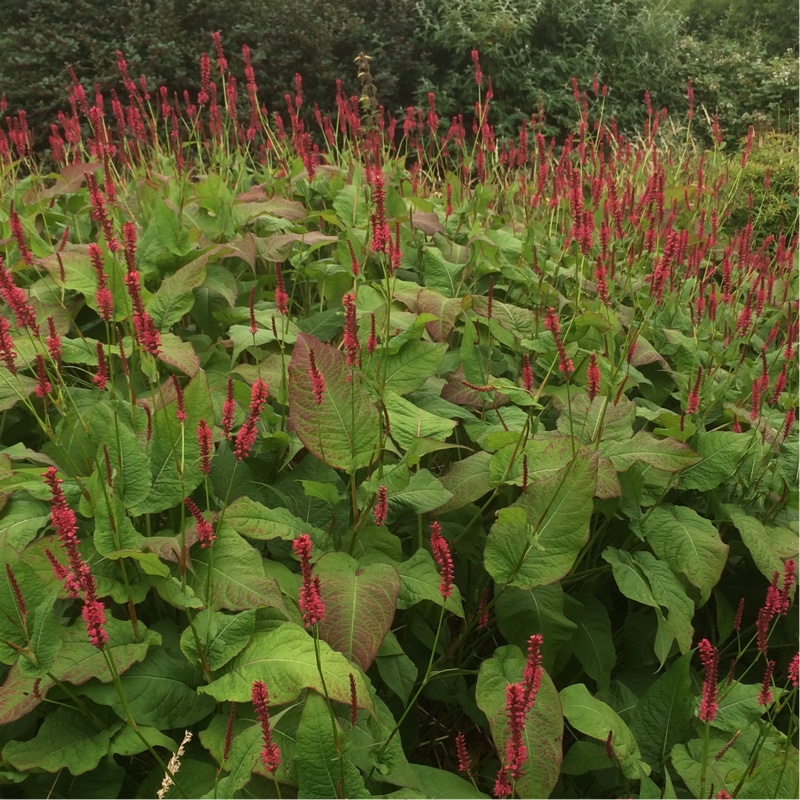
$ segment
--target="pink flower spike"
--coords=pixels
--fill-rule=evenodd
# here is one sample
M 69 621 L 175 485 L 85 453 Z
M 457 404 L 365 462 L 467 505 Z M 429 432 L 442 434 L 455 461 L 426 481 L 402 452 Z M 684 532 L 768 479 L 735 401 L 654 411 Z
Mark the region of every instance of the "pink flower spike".
M 37 385 L 35 389 L 35 392 L 38 397 L 43 398 L 51 393 L 53 389 L 52 385 L 49 380 L 47 375 L 44 357 L 40 354 L 37 354 L 36 358 L 37 372 Z
M 464 734 L 460 731 L 456 737 L 456 748 L 459 766 L 459 771 L 467 775 L 471 774 L 471 760 L 468 753 L 465 740 Z
M 313 546 L 309 534 L 302 534 L 293 541 L 293 549 L 300 562 L 302 581 L 299 598 L 299 606 L 302 613 L 305 626 L 309 627 L 323 620 L 326 609 L 320 595 L 320 582 L 318 577 L 312 577 L 312 570 L 310 562 Z
M 216 538 L 211 523 L 206 520 L 202 515 L 197 505 L 192 499 L 188 497 L 184 499 L 184 503 L 194 518 L 197 527 L 198 537 L 201 543 L 201 547 L 204 548 L 211 546 Z
M 96 344 L 96 353 L 98 362 L 97 371 L 92 380 L 99 389 L 104 390 L 108 384 L 109 378 L 109 370 L 107 361 L 105 355 L 105 350 L 102 342 L 98 341 Z
M 788 678 L 793 687 L 797 688 L 800 682 L 800 653 L 795 654 L 795 655 L 790 663 L 788 670 Z
M 447 600 L 452 594 L 454 571 L 453 562 L 448 542 L 443 536 L 441 532 L 441 525 L 437 522 L 433 522 L 430 527 L 431 533 L 431 547 L 434 558 L 439 568 L 441 579 L 439 590 L 443 599 Z
M 263 681 L 254 681 L 252 688 L 251 699 L 261 726 L 263 746 L 261 752 L 261 761 L 264 768 L 268 773 L 274 773 L 280 765 L 281 759 L 279 748 L 273 740 L 268 708 L 269 697 L 267 688 Z
M 765 706 L 772 702 L 773 696 L 771 690 L 772 676 L 775 665 L 775 661 L 769 659 L 765 672 L 757 699 L 757 704 L 760 706 Z
M 378 497 L 373 512 L 375 524 L 381 526 L 384 524 L 388 513 L 388 497 L 387 486 L 381 485 L 378 490 Z
M 221 423 L 223 438 L 228 438 L 233 427 L 236 404 L 234 398 L 234 391 L 233 380 L 229 376 L 227 384 L 226 398 L 223 404 L 222 411 L 222 418 Z
M 313 348 L 309 348 L 309 359 L 310 361 L 309 374 L 312 384 L 312 389 L 317 405 L 323 403 L 326 386 L 324 378 L 317 366 L 316 361 L 315 352 Z
M 205 419 L 200 419 L 197 428 L 197 434 L 200 453 L 200 470 L 204 475 L 208 475 L 211 470 L 211 455 L 213 447 L 213 436 L 212 431 Z
M 717 672 L 718 656 L 717 649 L 706 639 L 702 639 L 698 645 L 701 661 L 705 669 L 705 674 L 701 704 L 698 717 L 702 722 L 713 722 L 716 716 L 718 708 L 717 699 Z
M 182 425 L 186 422 L 188 418 L 185 407 L 183 389 L 176 375 L 172 375 L 171 380 L 176 393 L 176 416 L 178 420 Z
M 91 644 L 98 649 L 102 649 L 105 644 L 109 641 L 109 637 L 105 629 L 106 621 L 104 604 L 99 600 L 95 598 L 85 602 L 82 611 L 82 615 Z

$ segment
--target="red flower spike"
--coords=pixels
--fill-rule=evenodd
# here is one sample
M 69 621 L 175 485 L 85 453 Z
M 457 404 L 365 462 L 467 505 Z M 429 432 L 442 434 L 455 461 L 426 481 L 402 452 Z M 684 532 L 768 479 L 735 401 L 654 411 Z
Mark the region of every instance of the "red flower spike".
M 350 253 L 351 259 L 351 272 L 354 277 L 358 277 L 360 273 L 360 266 L 352 244 L 352 242 L 348 241 L 348 245 Z
M 355 294 L 348 293 L 343 296 L 342 300 L 345 310 L 344 336 L 343 341 L 346 357 L 346 364 L 355 366 L 358 362 L 358 354 L 360 350 L 360 344 L 358 338 L 356 315 L 356 305 Z
M 213 436 L 212 431 L 205 419 L 200 419 L 197 428 L 197 435 L 200 452 L 200 470 L 204 475 L 208 475 L 211 470 L 211 456 L 213 445 Z
M 282 315 L 288 315 L 288 295 L 285 289 L 282 272 L 280 264 L 276 262 L 276 281 L 275 300 L 277 308 Z
M 542 676 L 543 672 L 541 664 L 542 660 L 540 649 L 543 642 L 542 634 L 533 634 L 529 639 L 526 663 L 523 674 L 523 681 L 526 693 L 526 713 L 532 708 L 541 685 Z
M 248 416 L 244 424 L 237 435 L 234 450 L 235 457 L 239 461 L 248 456 L 255 442 L 257 435 L 257 425 L 264 406 L 268 399 L 268 386 L 263 380 L 259 379 L 253 385 L 251 391 L 251 398 Z
M 597 363 L 596 356 L 593 351 L 590 355 L 589 364 L 587 368 L 587 389 L 590 403 L 594 398 L 599 393 L 601 376 L 599 367 Z
M 45 361 L 42 354 L 37 354 L 36 359 L 37 383 L 35 392 L 38 397 L 43 398 L 51 393 L 53 389 L 52 385 L 49 380 L 47 375 Z
M 255 310 L 254 306 L 255 302 L 255 287 L 251 287 L 249 301 L 249 311 L 250 327 L 249 329 L 252 336 L 255 336 L 258 330 L 258 325 L 255 318 Z
M 318 405 L 323 402 L 326 387 L 324 378 L 316 365 L 315 352 L 313 348 L 309 348 L 309 354 L 310 364 L 309 373 L 312 383 L 312 390 L 314 394 L 315 400 Z
M 506 712 L 508 724 L 508 738 L 506 743 L 505 764 L 509 777 L 514 781 L 520 780 L 524 775 L 524 767 L 528 755 L 527 748 L 523 741 L 527 713 L 526 690 L 522 683 L 506 685 Z
M 62 364 L 62 343 L 61 338 L 56 329 L 54 320 L 52 316 L 47 316 L 48 327 L 47 348 L 51 358 L 59 370 Z
M 700 721 L 711 722 L 715 719 L 718 710 L 717 697 L 717 675 L 718 655 L 717 650 L 706 638 L 699 642 L 698 648 L 705 673 L 701 705 L 698 716 Z
M 216 538 L 211 523 L 206 520 L 202 515 L 197 505 L 192 499 L 188 497 L 184 499 L 184 503 L 192 515 L 196 523 L 198 535 L 202 548 L 206 548 L 211 546 Z
M 16 375 L 17 371 L 15 360 L 17 355 L 14 346 L 10 333 L 11 325 L 5 317 L 0 316 L 0 357 L 11 374 Z
M 765 672 L 757 699 L 757 704 L 760 706 L 764 706 L 772 702 L 773 696 L 771 690 L 772 676 L 775 665 L 775 661 L 769 659 Z
M 358 702 L 357 687 L 354 674 L 350 672 L 349 676 L 350 696 L 350 716 L 351 724 L 354 728 L 357 724 L 358 710 Z
M 571 373 L 574 372 L 574 364 L 572 360 L 568 358 L 561 334 L 561 329 L 555 308 L 549 307 L 546 311 L 545 326 L 553 335 L 559 358 L 559 370 L 568 378 Z
M 109 637 L 105 629 L 106 621 L 104 604 L 99 599 L 92 599 L 85 602 L 82 611 L 82 615 L 91 644 L 98 649 L 102 649 L 105 644 L 109 641 Z
M 227 384 L 226 398 L 223 404 L 221 425 L 223 438 L 228 438 L 230 434 L 234 421 L 235 407 L 233 380 L 229 376 Z
M 105 354 L 104 344 L 98 340 L 96 343 L 96 352 L 98 363 L 97 370 L 93 378 L 95 385 L 101 390 L 105 389 L 109 380 L 109 370 Z
M 800 682 L 800 652 L 793 657 L 788 669 L 788 678 L 791 684 L 796 688 L 797 688 Z
M 483 588 L 478 610 L 479 622 L 479 627 L 483 629 L 488 628 L 489 617 L 489 613 L 487 609 L 488 599 L 488 588 Z
M 703 373 L 702 366 L 698 366 L 697 376 L 693 387 L 689 393 L 687 402 L 686 413 L 688 415 L 696 414 L 699 408 L 700 398 L 700 387 Z
M 28 303 L 27 294 L 15 284 L 12 277 L 5 267 L 2 257 L 0 255 L 0 291 L 6 303 L 11 309 L 15 316 L 17 328 L 28 328 L 37 336 L 39 331 L 34 310 Z
M 468 753 L 463 732 L 459 732 L 456 737 L 456 748 L 459 767 L 459 771 L 469 776 L 471 772 L 471 760 Z
M 534 382 L 533 372 L 528 354 L 523 354 L 522 359 L 522 376 L 524 388 L 528 391 L 532 391 Z
M 263 746 L 261 752 L 261 761 L 264 768 L 268 773 L 274 773 L 280 765 L 281 759 L 279 748 L 273 740 L 268 708 L 269 702 L 269 697 L 266 685 L 261 681 L 254 681 L 252 688 L 251 700 L 261 726 Z
M 304 625 L 308 627 L 321 621 L 325 614 L 325 606 L 320 595 L 320 583 L 318 577 L 312 577 L 312 572 L 310 562 L 313 547 L 310 536 L 305 533 L 293 540 L 293 549 L 300 562 L 302 581 L 299 598 L 299 606 L 303 615 Z
M 23 619 L 27 617 L 27 610 L 23 595 L 15 576 L 9 563 L 5 563 L 5 569 L 7 578 L 11 586 L 17 605 L 20 615 Z
M 228 719 L 224 740 L 222 755 L 223 764 L 227 760 L 229 756 L 233 738 L 233 731 L 236 718 L 236 703 L 232 701 Z
M 448 542 L 443 536 L 441 532 L 441 526 L 437 521 L 430 524 L 431 536 L 431 546 L 433 555 L 439 569 L 441 579 L 439 588 L 440 594 L 444 600 L 448 599 L 452 594 L 454 571 L 453 562 Z
M 367 351 L 370 355 L 377 349 L 378 343 L 376 331 L 376 322 L 374 312 L 370 316 L 370 331 L 367 343 Z
M 507 769 L 502 765 L 498 771 L 495 784 L 493 790 L 494 798 L 502 798 L 511 797 L 512 793 L 512 787 L 510 783 Z
M 172 375 L 171 380 L 176 393 L 176 417 L 182 426 L 187 421 L 188 417 L 186 412 L 183 389 L 176 375 Z
M 738 605 L 734 620 L 733 627 L 736 632 L 740 632 L 741 628 L 742 619 L 745 603 L 744 597 L 741 597 Z
M 388 497 L 387 486 L 381 485 L 378 490 L 378 497 L 373 512 L 374 520 L 376 525 L 381 526 L 384 524 L 388 513 Z
M 108 323 L 112 321 L 113 317 L 113 299 L 110 291 L 107 285 L 107 278 L 105 272 L 103 255 L 101 250 L 98 245 L 94 243 L 90 243 L 88 247 L 90 257 L 97 279 L 97 289 L 95 295 L 95 301 L 99 315 L 103 321 Z

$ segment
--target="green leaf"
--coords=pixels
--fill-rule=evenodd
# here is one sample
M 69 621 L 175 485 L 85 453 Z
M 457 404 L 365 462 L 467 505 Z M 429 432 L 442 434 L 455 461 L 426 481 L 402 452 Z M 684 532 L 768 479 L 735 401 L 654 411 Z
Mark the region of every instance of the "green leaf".
M 189 576 L 188 584 L 199 597 L 206 597 L 209 568 L 212 572 L 211 580 L 212 596 L 205 601 L 216 610 L 236 611 L 262 607 L 284 609 L 284 602 L 277 583 L 265 573 L 261 555 L 254 547 L 227 526 L 223 524 L 211 548 L 205 549 L 193 558 L 194 573 Z
M 552 671 L 559 650 L 563 645 L 570 644 L 578 625 L 564 614 L 565 600 L 566 596 L 559 582 L 526 590 L 511 586 L 497 596 L 495 611 L 498 626 L 503 635 L 509 642 L 525 649 L 531 634 L 538 633 L 543 634 L 544 643 L 542 647 L 542 663 L 548 671 Z
M 378 563 L 360 567 L 357 561 L 344 553 L 328 553 L 318 560 L 314 568 L 315 576 L 320 577 L 321 595 L 326 607 L 325 617 L 319 624 L 320 637 L 334 649 L 340 652 L 366 672 L 374 658 L 393 621 L 400 589 L 400 580 L 397 570 L 391 565 Z
M 22 656 L 19 661 L 20 673 L 27 676 L 40 677 L 51 669 L 62 645 L 62 635 L 64 630 L 60 624 L 60 620 L 54 610 L 54 606 L 58 592 L 54 591 L 28 615 L 27 625 L 31 648 L 36 657 L 37 662 L 35 666 Z
M 577 456 L 573 462 L 550 477 L 541 479 L 534 484 L 510 507 L 500 509 L 497 522 L 493 525 L 487 538 L 484 556 L 485 567 L 495 581 L 527 589 L 552 583 L 567 574 L 588 538 L 596 473 L 596 460 Z
M 309 798 L 326 798 L 342 796 L 350 798 L 369 797 L 359 772 L 346 752 L 341 752 L 338 741 L 342 734 L 338 724 L 335 734 L 332 728 L 332 721 L 324 699 L 315 693 L 310 693 L 306 698 L 296 737 L 295 754 L 298 783 L 298 797 Z
M 385 391 L 384 400 L 389 418 L 391 435 L 394 440 L 406 451 L 412 446 L 415 438 L 422 437 L 445 441 L 457 425 L 456 421 L 443 418 L 425 411 L 391 391 Z
M 211 698 L 197 694 L 196 688 L 202 677 L 200 670 L 193 667 L 179 653 L 177 657 L 164 647 L 151 649 L 144 661 L 134 665 L 120 678 L 129 709 L 137 723 L 165 729 L 191 726 L 213 711 L 214 704 Z M 121 700 L 116 686 L 107 684 L 91 684 L 83 688 L 84 693 L 94 701 L 111 707 L 122 719 L 126 719 L 126 710 Z
M 439 480 L 445 490 L 451 493 L 452 497 L 435 511 L 440 514 L 456 510 L 477 501 L 490 491 L 489 482 L 489 464 L 492 456 L 484 451 L 480 451 L 463 459 L 452 462 L 447 471 Z
M 142 740 L 132 728 L 126 725 L 114 735 L 111 741 L 110 754 L 114 755 L 127 756 L 137 755 L 148 749 Z M 161 747 L 170 752 L 176 752 L 179 744 L 156 728 L 145 726 L 139 726 L 138 731 L 152 747 Z
M 193 249 L 189 237 L 188 230 L 183 227 L 182 222 L 174 210 L 168 207 L 164 201 L 159 198 L 155 203 L 153 209 L 156 228 L 162 246 L 175 256 L 183 256 L 187 254 Z
M 690 508 L 666 503 L 653 508 L 642 524 L 642 533 L 657 556 L 668 564 L 675 573 L 683 573 L 692 585 L 700 589 L 703 604 L 707 601 L 713 588 L 719 581 L 726 562 L 729 548 L 721 539 L 714 525 Z
M 458 615 L 464 617 L 461 595 L 457 586 L 452 586 L 452 594 L 444 601 L 439 590 L 441 579 L 436 565 L 431 554 L 426 550 L 420 547 L 410 559 L 399 564 L 397 568 L 401 579 L 401 588 L 397 606 L 402 610 L 424 600 L 428 600 Z
M 672 749 L 675 744 L 688 738 L 692 730 L 694 715 L 694 700 L 691 689 L 690 663 L 692 654 L 687 653 L 676 660 L 665 673 L 651 685 L 634 708 L 630 726 L 640 747 L 643 758 L 656 770 L 661 772 L 668 760 Z
M 742 540 L 749 551 L 757 568 L 770 582 L 775 572 L 783 572 L 785 560 L 788 556 L 781 545 L 781 539 L 776 534 L 780 531 L 785 531 L 789 535 L 785 538 L 793 545 L 792 553 L 797 553 L 797 532 L 765 526 L 760 521 L 746 513 L 741 507 L 731 504 L 724 504 L 721 509 L 739 531 Z
M 191 311 L 194 304 L 194 289 L 202 285 L 206 276 L 206 264 L 208 256 L 198 258 L 182 267 L 172 275 L 163 280 L 155 295 L 147 302 L 146 308 L 159 330 L 165 330 Z
M 420 764 L 409 764 L 409 768 L 414 775 L 416 787 L 418 786 L 421 793 L 416 796 L 436 800 L 483 798 L 488 797 L 479 791 L 469 782 L 450 771 Z M 398 796 L 402 797 L 415 796 L 409 793 L 408 789 L 404 789 Z
M 703 492 L 713 489 L 736 474 L 737 466 L 751 447 L 755 446 L 755 439 L 751 436 L 729 431 L 698 432 L 695 443 L 699 460 L 691 466 L 681 475 L 680 486 L 685 489 L 693 489 Z
M 297 517 L 285 508 L 270 508 L 247 497 L 240 497 L 228 506 L 225 513 L 225 524 L 230 526 L 235 532 L 250 539 L 263 540 L 282 539 L 286 541 L 292 541 L 307 532 L 317 546 L 327 546 L 331 538 L 326 532 Z
M 415 684 L 418 674 L 418 670 L 415 664 L 405 653 L 393 633 L 389 631 L 384 639 L 378 652 L 375 661 L 379 674 L 389 689 L 397 695 L 403 703 L 407 703 Z
M 19 552 L 34 539 L 41 529 L 47 525 L 49 518 L 49 510 L 47 505 L 40 501 L 26 498 L 18 493 L 10 498 L 0 517 L 0 554 L 5 560 L 13 563 L 13 559 L 17 558 Z
M 440 367 L 447 349 L 447 343 L 440 343 L 436 344 L 424 341 L 412 341 L 405 344 L 398 353 L 387 356 L 384 372 L 384 364 L 382 359 L 376 359 L 378 375 L 385 376 L 384 389 L 402 396 L 420 388 Z
M 191 626 L 184 629 L 180 641 L 180 647 L 189 662 L 196 665 L 203 665 L 197 647 L 202 651 L 204 659 L 211 671 L 218 670 L 242 651 L 249 641 L 255 629 L 256 610 L 252 609 L 232 615 L 206 609 L 196 616 Z
M 642 761 L 640 750 L 636 740 L 630 729 L 617 713 L 606 704 L 591 695 L 584 684 L 574 684 L 563 689 L 560 693 L 564 716 L 575 729 L 600 741 L 606 741 L 608 734 L 612 733 L 611 745 L 625 777 L 636 780 L 642 772 L 646 775 L 650 775 L 650 767 Z
M 412 514 L 424 514 L 440 507 L 450 500 L 451 494 L 444 488 L 439 480 L 426 468 L 413 472 L 406 486 L 395 491 L 389 486 L 389 502 L 390 518 Z
M 623 441 L 601 441 L 601 452 L 611 460 L 618 472 L 626 472 L 636 461 L 642 461 L 660 470 L 668 472 L 677 472 L 690 469 L 700 461 L 700 457 L 687 445 L 674 439 L 658 439 L 646 431 L 638 431 L 630 439 Z
M 80 775 L 96 768 L 101 760 L 108 752 L 111 738 L 123 724 L 117 723 L 100 731 L 80 710 L 62 706 L 48 714 L 34 738 L 27 741 L 10 741 L 3 748 L 3 759 L 17 769 L 26 771 L 40 769 L 53 773 L 66 768 L 72 775 Z
M 314 641 L 311 635 L 301 627 L 288 622 L 271 631 L 257 631 L 245 649 L 229 664 L 226 674 L 197 690 L 221 701 L 249 702 L 253 680 L 263 680 L 269 688 L 271 703 L 281 705 L 295 700 L 306 687 L 322 694 L 323 690 L 316 659 Z M 350 705 L 350 675 L 354 673 L 359 707 L 374 713 L 371 697 L 360 671 L 353 668 L 343 655 L 334 651 L 324 642 L 320 642 L 320 657 L 326 686 L 331 699 Z
M 636 409 L 636 405 L 623 395 L 615 405 L 604 395 L 596 395 L 591 402 L 586 394 L 578 394 L 571 398 L 570 405 L 560 413 L 557 423 L 557 429 L 566 436 L 576 436 L 586 443 L 590 443 L 600 438 L 605 442 L 627 442 L 632 438 Z
M 203 480 L 203 474 L 200 469 L 200 453 L 196 433 L 197 425 L 200 419 L 213 420 L 213 412 L 207 379 L 204 372 L 199 372 L 184 388 L 184 401 L 188 418 L 183 429 L 176 417 L 176 406 L 171 403 L 153 412 L 152 433 L 148 453 L 151 468 L 152 488 L 147 498 L 130 509 L 133 515 L 160 512 L 183 502 Z M 162 391 L 167 396 L 166 388 Z
M 584 604 L 573 639 L 574 653 L 587 675 L 597 683 L 599 689 L 608 688 L 612 671 L 616 661 L 616 652 L 612 636 L 611 623 L 605 606 L 596 599 L 582 595 L 577 598 Z
M 465 268 L 466 264 L 458 264 L 447 261 L 438 247 L 426 246 L 423 250 L 422 263 L 425 287 L 430 290 L 437 291 L 450 298 L 460 296 L 460 277 Z
M 720 693 L 717 714 L 712 724 L 716 728 L 732 733 L 738 730 L 743 730 L 761 718 L 769 709 L 772 704 L 782 696 L 784 690 L 772 688 L 773 701 L 766 705 L 758 705 L 758 698 L 761 688 L 760 684 L 744 684 L 738 681 L 734 681 Z
M 731 793 L 748 767 L 747 760 L 732 746 L 718 759 L 705 753 L 704 740 L 694 739 L 687 744 L 677 744 L 672 748 L 671 757 L 672 764 L 693 797 L 705 797 L 713 785 L 715 794 L 724 791 Z M 724 738 L 710 737 L 708 751 L 715 754 L 721 751 L 727 742 Z M 705 782 L 701 781 L 704 775 Z
M 346 365 L 344 353 L 301 332 L 294 347 L 289 367 L 289 400 L 291 424 L 306 448 L 329 466 L 351 471 L 369 461 L 379 440 L 381 422 L 379 412 L 358 382 L 358 372 Z M 325 382 L 325 390 L 322 402 L 317 404 L 312 386 L 310 354 L 314 350 L 316 365 Z
M 520 797 L 549 797 L 559 777 L 562 758 L 563 718 L 558 693 L 548 673 L 543 670 L 541 685 L 534 704 L 527 717 L 522 740 L 528 749 L 528 757 L 524 767 L 525 775 L 516 783 L 517 793 Z M 505 754 L 508 735 L 508 722 L 506 708 L 506 686 L 521 681 L 526 660 L 521 650 L 515 646 L 502 646 L 495 651 L 493 657 L 481 663 L 476 688 L 476 701 L 479 708 L 486 714 L 496 749 L 501 756 Z
M 347 228 L 358 228 L 365 229 L 369 222 L 369 203 L 363 189 L 354 183 L 347 185 L 338 192 L 332 204 L 338 215 Z
M 678 643 L 682 653 L 687 653 L 691 648 L 693 629 L 691 622 L 694 612 L 694 606 L 677 578 L 667 565 L 648 552 L 640 551 L 631 554 L 609 546 L 602 552 L 602 558 L 611 564 L 615 579 L 620 590 L 626 597 L 657 609 L 663 608 L 667 610 L 667 623 Z

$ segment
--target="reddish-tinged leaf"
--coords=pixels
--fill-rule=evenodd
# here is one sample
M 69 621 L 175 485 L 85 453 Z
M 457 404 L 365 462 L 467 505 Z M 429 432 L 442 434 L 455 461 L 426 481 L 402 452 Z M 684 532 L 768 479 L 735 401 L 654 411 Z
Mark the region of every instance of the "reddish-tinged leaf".
M 321 595 L 326 607 L 326 614 L 319 626 L 320 636 L 334 649 L 342 653 L 366 672 L 373 660 L 393 621 L 400 589 L 400 580 L 397 570 L 389 564 L 375 563 L 362 568 L 354 559 L 343 553 L 328 553 L 318 561 L 314 569 L 321 582 Z
M 289 392 L 290 422 L 305 447 L 313 454 L 329 466 L 349 471 L 368 463 L 378 442 L 381 423 L 380 414 L 360 385 L 358 373 L 346 365 L 344 353 L 302 332 L 297 339 L 289 366 Z M 310 352 L 313 347 L 316 364 L 326 383 L 322 402 L 317 404 L 312 381 Z

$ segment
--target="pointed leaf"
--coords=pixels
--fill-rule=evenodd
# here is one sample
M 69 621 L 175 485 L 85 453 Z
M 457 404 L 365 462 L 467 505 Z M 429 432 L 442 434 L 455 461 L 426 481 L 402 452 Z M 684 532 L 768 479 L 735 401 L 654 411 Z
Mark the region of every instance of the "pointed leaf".
M 440 606 L 444 603 L 445 608 L 463 618 L 464 614 L 460 592 L 457 586 L 453 586 L 451 596 L 444 601 L 439 590 L 440 584 L 440 576 L 432 556 L 427 550 L 420 548 L 412 557 L 397 567 L 401 580 L 401 587 L 398 603 L 398 608 L 404 609 L 424 600 L 428 600 Z

